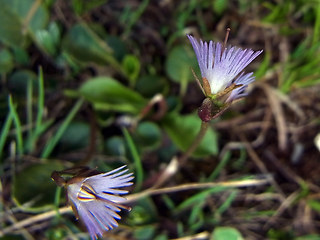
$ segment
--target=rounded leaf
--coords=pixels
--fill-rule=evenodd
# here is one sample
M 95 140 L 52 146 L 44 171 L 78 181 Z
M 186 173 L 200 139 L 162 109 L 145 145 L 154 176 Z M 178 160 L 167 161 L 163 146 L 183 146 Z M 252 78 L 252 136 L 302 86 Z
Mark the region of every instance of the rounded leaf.
M 15 72 L 9 77 L 8 82 L 8 87 L 12 93 L 16 93 L 20 95 L 22 95 L 26 94 L 28 83 L 30 80 L 32 83 L 34 91 L 36 88 L 37 90 L 37 77 L 35 73 L 31 71 L 27 70 L 22 70 Z
M 140 72 L 141 65 L 139 60 L 136 56 L 132 55 L 126 55 L 123 60 L 122 65 L 124 70 L 126 74 L 129 78 L 132 83 L 134 83 L 138 76 Z
M 29 17 L 28 15 L 34 6 L 36 0 L 9 0 L 0 0 L 0 23 L 0 39 L 10 46 L 22 46 L 25 41 L 27 34 L 23 34 L 25 30 L 30 30 L 35 35 L 36 31 L 42 29 L 48 24 L 49 14 L 45 4 L 41 4 L 37 7 L 33 13 L 32 17 L 26 22 L 26 18 Z M 27 23 L 28 25 L 24 26 Z
M 149 148 L 153 149 L 160 145 L 161 141 L 161 131 L 159 127 L 155 123 L 149 122 L 143 122 L 139 124 L 136 131 L 136 137 L 141 147 L 145 148 Z
M 118 136 L 114 136 L 112 137 L 107 139 L 104 145 L 106 154 L 113 156 L 125 156 L 126 154 L 126 146 L 125 141 L 122 137 Z
M 67 128 L 60 139 L 59 143 L 58 144 L 58 148 L 57 148 L 60 152 L 64 152 L 72 150 L 84 148 L 88 146 L 90 137 L 90 127 L 88 123 L 82 122 L 72 122 Z
M 102 41 L 98 36 L 85 25 L 77 24 L 72 27 L 69 31 L 64 38 L 62 42 L 62 47 L 64 51 L 65 51 L 77 60 L 84 62 L 94 62 L 100 64 L 104 64 L 108 63 L 108 56 L 111 57 L 111 49 L 108 48 L 107 44 Z
M 222 0 L 214 0 L 212 4 L 214 12 L 218 14 L 219 15 L 223 14 L 226 10 L 228 6 L 228 1 Z
M 112 48 L 113 52 L 114 59 L 115 57 L 120 63 L 126 54 L 127 50 L 127 47 L 123 40 L 116 36 L 108 35 L 105 39 L 105 40 L 110 48 Z
M 165 80 L 165 79 L 159 76 L 155 75 L 144 75 L 137 80 L 136 86 L 135 86 L 138 92 L 144 96 L 150 98 L 159 93 L 163 93 L 166 88 L 168 88 L 168 84 Z
M 56 185 L 51 179 L 51 173 L 55 170 L 59 170 L 63 168 L 62 164 L 56 161 L 51 161 L 48 163 L 40 163 L 32 165 L 26 168 L 16 175 L 13 186 L 13 195 L 21 204 L 29 201 L 34 200 L 35 202 L 34 206 L 40 206 L 44 204 L 51 204 L 53 201 L 55 195 Z
M 5 74 L 9 72 L 13 69 L 14 66 L 13 57 L 9 50 L 5 49 L 1 49 L 3 50 L 0 50 L 0 72 L 1 74 Z
M 170 137 L 171 139 L 180 150 L 185 151 L 190 147 L 197 135 L 200 129 L 201 125 L 201 121 L 199 117 L 194 114 L 186 115 L 187 116 L 182 116 L 177 113 L 173 112 L 165 117 L 162 122 L 164 128 Z M 213 129 L 209 127 L 204 137 L 198 147 L 193 154 L 194 157 L 205 157 L 211 155 L 216 155 L 218 152 L 217 136 Z
M 166 71 L 170 78 L 174 81 L 179 83 L 183 81 L 189 81 L 194 80 L 193 74 L 192 73 L 191 68 L 197 71 L 198 69 L 197 61 L 195 55 L 193 51 L 190 46 L 185 45 L 181 45 L 183 46 L 178 46 L 172 49 L 170 52 L 166 61 Z
M 79 91 L 80 95 L 81 95 L 94 104 L 94 106 L 102 110 L 107 110 L 128 112 L 132 112 L 137 113 L 147 104 L 147 100 L 142 97 L 141 95 L 134 91 L 123 85 L 119 82 L 109 77 L 96 77 L 86 82 L 80 87 Z
M 216 228 L 215 228 L 211 236 L 211 239 L 209 240 L 244 240 L 241 234 L 237 229 L 230 227 L 218 227 Z

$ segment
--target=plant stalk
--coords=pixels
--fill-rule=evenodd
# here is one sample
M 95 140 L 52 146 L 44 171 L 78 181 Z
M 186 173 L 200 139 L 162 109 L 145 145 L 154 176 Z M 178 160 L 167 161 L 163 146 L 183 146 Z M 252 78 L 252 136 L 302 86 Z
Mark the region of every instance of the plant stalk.
M 209 125 L 209 123 L 207 122 L 202 121 L 199 133 L 198 134 L 192 143 L 186 151 L 181 157 L 179 160 L 180 165 L 184 164 L 187 160 L 192 154 L 196 149 L 198 147 L 202 140 L 205 135 Z

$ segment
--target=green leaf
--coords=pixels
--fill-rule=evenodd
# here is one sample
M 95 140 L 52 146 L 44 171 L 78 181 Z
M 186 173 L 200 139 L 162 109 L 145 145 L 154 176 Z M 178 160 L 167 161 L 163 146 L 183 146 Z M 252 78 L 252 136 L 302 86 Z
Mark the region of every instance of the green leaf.
M 112 48 L 113 52 L 113 55 L 115 59 L 120 62 L 122 61 L 127 52 L 127 47 L 128 47 L 122 39 L 118 36 L 109 35 L 104 38 L 110 48 Z
M 5 74 L 9 72 L 13 69 L 14 65 L 13 61 L 13 57 L 10 51 L 6 49 L 2 49 L 1 51 L 0 49 L 0 72 L 1 74 Z
M 228 5 L 228 0 L 214 0 L 213 3 L 213 8 L 214 12 L 220 15 L 227 9 Z
M 109 0 L 89 0 L 91 1 L 83 0 L 72 0 L 72 6 L 76 14 L 77 14 L 81 15 L 90 11 L 90 10 L 99 6 L 106 3 Z
M 60 34 L 61 36 L 60 30 L 56 22 L 51 22 L 48 27 L 48 29 L 42 29 L 36 32 L 35 36 L 38 43 L 45 52 L 53 56 L 54 55 L 56 54 L 58 45 L 60 41 Z
M 164 233 L 164 234 L 157 235 L 154 239 L 155 240 L 168 240 L 169 239 L 167 235 L 167 234 Z
M 69 31 L 64 38 L 62 42 L 62 47 L 64 51 L 74 58 L 79 61 L 86 62 L 92 62 L 103 65 L 109 62 L 114 62 L 115 61 L 112 56 L 112 51 L 107 44 L 107 43 L 102 40 L 87 26 L 83 24 L 75 24 Z
M 124 71 L 129 79 L 130 81 L 130 86 L 135 86 L 135 84 L 136 80 L 139 75 L 141 66 L 139 59 L 136 56 L 132 55 L 126 55 L 124 59 L 123 60 L 122 64 Z
M 314 210 L 318 212 L 320 212 L 320 202 L 315 200 L 308 200 L 307 204 L 310 206 L 308 207 L 310 207 Z
M 143 122 L 138 125 L 138 126 L 136 130 L 135 138 L 139 144 L 140 147 L 146 148 L 150 150 L 154 149 L 160 145 L 161 141 L 161 131 L 159 127 L 155 123 L 149 122 Z
M 34 89 L 37 89 L 37 77 L 34 72 L 27 70 L 20 70 L 13 73 L 8 80 L 8 86 L 11 92 L 20 95 L 24 95 L 26 94 L 28 82 L 31 81 Z
M 139 94 L 123 85 L 114 79 L 107 77 L 96 77 L 84 83 L 79 89 L 79 93 L 89 101 L 96 107 L 96 105 L 99 109 L 103 109 L 103 107 L 106 107 L 105 110 L 117 111 L 117 110 L 126 112 L 127 111 L 137 113 L 147 104 L 147 100 L 145 99 Z
M 269 228 L 267 235 L 267 239 L 278 240 L 291 240 L 295 239 L 295 235 L 293 231 L 289 229 L 290 230 L 284 229 L 275 229 L 271 228 L 270 230 Z M 305 240 L 304 237 L 303 240 Z
M 210 239 L 213 240 L 243 240 L 243 238 L 241 234 L 237 229 L 230 227 L 219 227 L 215 228 L 212 234 Z
M 121 157 L 125 156 L 127 151 L 125 141 L 123 137 L 118 136 L 114 136 L 109 138 L 105 141 L 105 142 L 104 146 L 106 154 L 113 156 L 117 156 Z
M 34 0 L 0 0 L 0 23 L 1 21 L 0 30 L 0 39 L 10 46 L 21 46 L 25 41 L 26 34 L 26 30 L 30 30 L 33 35 L 37 30 L 42 29 L 46 26 L 49 18 L 49 15 L 47 10 L 43 4 L 37 5 L 37 2 Z M 33 12 L 30 10 L 32 9 L 36 10 Z M 32 15 L 29 14 L 32 13 Z
M 6 44 L 12 46 L 18 46 L 22 45 L 24 38 L 24 37 L 21 30 L 22 28 L 22 23 L 19 18 L 18 15 L 11 10 L 10 7 L 5 4 L 3 4 L 3 1 L 0 1 L 1 6 L 0 11 L 0 40 L 4 42 Z
M 138 79 L 135 87 L 138 92 L 144 96 L 150 98 L 159 93 L 162 93 L 169 88 L 167 81 L 162 77 L 155 75 L 144 75 Z
M 84 148 L 89 145 L 90 133 L 90 127 L 88 123 L 76 121 L 73 122 L 72 121 L 68 127 L 67 127 L 58 143 L 58 150 L 64 152 L 77 149 Z
M 309 234 L 311 235 L 306 235 L 295 238 L 295 240 L 318 240 L 320 239 L 320 235 L 316 234 Z
M 191 68 L 195 70 L 195 71 L 199 69 L 198 68 L 197 61 L 192 49 L 185 45 L 181 45 L 183 46 L 178 46 L 172 49 L 170 52 L 166 61 L 166 65 L 165 65 L 167 73 L 172 80 L 179 83 L 194 80 L 194 78 L 190 69 Z
M 44 4 L 37 5 L 37 1 L 35 0 L 0 0 L 0 2 L 6 2 L 6 4 L 9 4 L 12 9 L 20 16 L 23 22 L 24 25 L 26 23 L 24 22 L 29 20 L 28 18 L 30 17 L 30 21 L 28 25 L 29 29 L 34 33 L 38 30 L 45 28 L 48 22 L 49 16 L 48 10 L 46 8 Z M 29 15 L 32 8 L 35 8 L 36 10 L 33 15 Z
M 30 61 L 30 60 L 27 50 L 26 50 L 21 47 L 13 47 L 13 49 L 12 49 L 15 62 L 21 65 L 28 65 Z
M 184 116 L 178 115 L 180 114 L 174 112 L 166 116 L 162 122 L 164 128 L 172 140 L 181 151 L 187 150 L 192 143 L 196 137 L 200 129 L 201 121 L 197 115 L 193 114 Z M 203 139 L 200 144 L 196 150 L 193 154 L 194 157 L 205 157 L 211 155 L 215 155 L 218 153 L 217 136 L 213 129 L 209 127 Z
M 127 222 L 131 225 L 133 226 L 146 225 L 153 223 L 157 220 L 158 216 L 157 209 L 155 206 L 153 201 L 148 197 L 140 199 L 138 202 L 136 202 L 134 207 L 127 218 Z
M 52 171 L 62 169 L 63 167 L 59 162 L 55 161 L 50 161 L 50 163 L 36 164 L 30 166 L 26 168 L 18 174 L 14 180 L 13 189 L 13 193 L 19 202 L 20 203 L 24 203 L 33 200 L 36 202 L 35 206 L 39 206 L 46 203 L 47 204 L 52 203 L 54 198 L 56 186 L 54 182 L 50 178 Z
M 53 227 L 46 230 L 45 234 L 47 238 L 47 239 L 54 240 L 58 240 L 62 239 L 67 238 L 68 234 L 68 230 L 64 227 L 60 227 L 62 226 L 58 227 Z
M 134 239 L 140 239 L 149 240 L 154 239 L 154 235 L 156 230 L 156 226 L 154 225 L 145 225 L 147 226 L 138 227 L 134 229 Z

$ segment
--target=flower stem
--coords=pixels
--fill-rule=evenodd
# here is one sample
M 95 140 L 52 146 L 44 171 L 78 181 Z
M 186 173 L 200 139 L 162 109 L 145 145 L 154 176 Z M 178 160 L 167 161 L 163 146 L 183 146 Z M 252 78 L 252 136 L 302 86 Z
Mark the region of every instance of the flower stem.
M 202 140 L 205 135 L 209 125 L 209 123 L 207 122 L 202 121 L 201 124 L 200 130 L 198 134 L 192 143 L 186 151 L 181 157 L 179 160 L 180 166 L 183 165 L 196 149 L 198 147 Z
M 192 154 L 194 152 L 201 142 L 208 128 L 209 124 L 208 122 L 202 121 L 199 133 L 186 151 L 178 160 L 178 162 L 177 166 L 175 166 L 175 164 L 172 165 L 176 167 L 173 167 L 168 171 L 165 170 L 161 173 L 156 182 L 150 189 L 156 189 L 163 185 L 170 177 L 178 171 L 179 167 L 183 166 L 184 164 L 187 160 Z

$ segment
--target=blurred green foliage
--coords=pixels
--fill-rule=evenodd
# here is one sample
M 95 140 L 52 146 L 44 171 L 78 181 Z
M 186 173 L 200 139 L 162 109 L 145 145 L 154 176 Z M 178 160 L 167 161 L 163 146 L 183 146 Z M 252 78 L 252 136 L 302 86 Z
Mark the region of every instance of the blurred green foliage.
M 320 2 L 316 0 L 283 0 L 275 1 L 253 0 L 226 1 L 222 0 L 196 0 L 156 3 L 148 0 L 130 1 L 122 6 L 113 1 L 103 0 L 75 0 L 69 1 L 47 0 L 0 0 L 0 77 L 1 81 L 0 112 L 1 125 L 0 140 L 0 172 L 7 185 L 1 184 L 3 196 L 0 212 L 2 217 L 5 209 L 4 204 L 20 211 L 19 220 L 27 213 L 56 209 L 54 200 L 56 187 L 50 179 L 50 172 L 83 163 L 106 170 L 121 162 L 127 164 L 135 173 L 138 186 L 142 188 L 145 180 L 157 171 L 174 156 L 187 150 L 197 134 L 201 123 L 195 112 L 202 99 L 191 99 L 193 89 L 196 85 L 191 67 L 199 77 L 199 72 L 195 56 L 185 36 L 188 33 L 197 33 L 204 39 L 223 40 L 218 33 L 227 23 L 234 29 L 233 40 L 239 29 L 253 19 L 254 25 L 276 38 L 275 42 L 285 44 L 278 46 L 273 42 L 262 43 L 260 38 L 254 46 L 267 46 L 255 73 L 258 82 L 277 72 L 276 87 L 288 95 L 293 90 L 320 84 Z M 212 240 L 243 239 L 241 234 L 235 227 L 227 227 L 221 218 L 231 207 L 239 193 L 235 189 L 212 188 L 187 195 L 163 195 L 155 200 L 151 197 L 146 197 L 137 202 L 126 221 L 135 239 L 168 239 L 174 236 L 181 237 L 208 230 Z M 223 175 L 223 169 L 229 164 L 234 171 L 246 170 L 247 153 L 242 147 L 238 157 L 227 152 L 211 173 L 203 173 L 196 167 L 190 175 L 198 181 L 212 181 Z M 215 128 L 210 128 L 193 156 L 195 166 L 200 166 L 204 159 L 216 159 L 219 152 L 219 144 L 225 140 L 215 132 Z M 35 238 L 59 239 L 78 236 L 82 232 L 73 221 L 57 218 L 46 227 L 45 234 L 40 233 Z M 267 234 L 270 239 L 319 239 L 318 235 L 309 234 L 300 237 L 292 230 L 270 229 Z M 253 220 L 276 215 L 276 210 L 252 209 L 240 215 L 245 220 Z M 212 205 L 212 199 L 223 192 L 225 200 L 214 204 L 215 212 L 208 211 L 208 202 Z M 318 200 L 308 200 L 306 205 L 318 213 L 320 205 Z M 304 201 L 308 197 L 309 191 L 300 186 L 301 194 L 298 200 Z M 10 234 L 0 239 L 22 239 L 23 234 Z M 0 229 L 10 226 L 12 221 L 0 222 Z M 159 229 L 160 222 L 167 220 L 168 229 Z M 284 53 L 278 49 L 289 43 L 285 41 L 293 42 Z M 189 181 L 179 173 L 176 177 L 181 182 Z M 153 97 L 161 93 L 161 101 L 154 103 Z M 248 42 L 241 40 L 241 45 L 251 41 L 248 36 Z M 166 209 L 162 213 L 158 208 Z M 170 4 L 162 8 L 162 4 Z
M 242 238 L 240 231 L 239 233 L 236 229 L 229 227 L 217 227 L 212 234 L 211 239 L 214 240 L 222 240 L 226 239 L 235 240 L 243 240 L 243 236 Z

